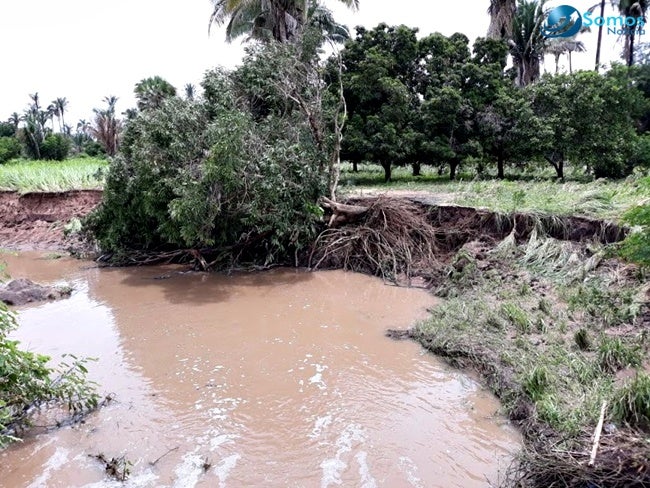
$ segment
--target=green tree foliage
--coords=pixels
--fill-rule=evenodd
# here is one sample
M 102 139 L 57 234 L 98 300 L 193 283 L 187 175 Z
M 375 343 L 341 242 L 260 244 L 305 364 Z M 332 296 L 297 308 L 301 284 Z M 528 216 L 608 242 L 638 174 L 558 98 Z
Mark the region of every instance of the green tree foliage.
M 562 178 L 565 161 L 570 160 L 576 164 L 584 165 L 596 177 L 621 177 L 631 173 L 641 145 L 636 130 L 637 119 L 643 114 L 646 103 L 640 91 L 629 85 L 628 70 L 619 66 L 603 75 L 592 72 L 580 72 L 570 75 L 546 76 L 537 84 L 529 88 L 529 96 L 536 114 L 540 117 L 543 131 L 549 136 L 538 146 L 540 155 L 556 168 L 558 177 Z
M 369 31 L 361 27 L 357 28 L 356 40 L 347 43 L 342 55 L 342 61 L 345 68 L 343 76 L 344 94 L 348 109 L 349 119 L 343 145 L 343 157 L 356 161 L 369 160 L 377 162 L 384 168 L 386 181 L 390 181 L 392 165 L 404 164 L 415 156 L 416 149 L 411 143 L 415 137 L 414 128 L 419 102 L 415 88 L 419 57 L 418 50 L 417 30 L 401 26 L 395 28 L 381 23 L 376 29 Z
M 71 140 L 66 136 L 62 134 L 51 134 L 46 136 L 41 147 L 41 158 L 47 160 L 51 160 L 62 161 L 66 159 L 70 151 L 72 144 Z
M 470 53 L 467 37 L 459 33 L 447 38 L 439 33 L 417 40 L 417 30 L 403 26 L 393 27 L 381 24 L 373 30 L 358 28 L 356 39 L 347 43 L 342 55 L 345 68 L 343 79 L 349 117 L 343 143 L 343 156 L 354 163 L 366 160 L 378 162 L 384 168 L 386 181 L 390 180 L 392 165 L 429 163 L 448 164 L 453 179 L 459 165 L 465 158 L 481 154 L 481 142 L 477 136 L 477 117 L 495 97 L 500 87 L 507 82 L 503 74 L 507 49 L 503 41 L 478 39 L 474 47 L 474 54 Z
M 145 110 L 161 107 L 163 101 L 167 98 L 176 96 L 176 88 L 160 76 L 154 76 L 142 80 L 135 85 L 134 91 L 137 101 L 138 109 Z
M 215 267 L 244 262 L 273 263 L 291 257 L 313 239 L 320 214 L 316 203 L 327 187 L 326 166 L 332 139 L 321 111 L 322 87 L 315 68 L 315 53 L 304 53 L 298 44 L 273 44 L 249 49 L 241 67 L 231 73 L 219 70 L 207 73 L 202 83 L 203 95 L 192 100 L 176 97 L 165 99 L 159 107 L 143 111 L 126 122 L 121 152 L 112 162 L 108 173 L 102 205 L 88 220 L 87 225 L 99 241 L 103 250 L 122 257 L 134 250 L 154 252 L 167 249 L 194 249 Z
M 16 434 L 29 425 L 30 417 L 40 408 L 56 403 L 67 407 L 73 414 L 97 406 L 97 396 L 94 392 L 94 386 L 85 380 L 86 371 L 85 361 L 74 358 L 72 364 L 61 364 L 62 370 L 55 370 L 49 366 L 49 357 L 21 350 L 18 342 L 8 338 L 8 334 L 17 327 L 15 317 L 0 301 L 0 448 L 17 439 Z
M 16 132 L 16 128 L 12 123 L 8 122 L 0 122 L 0 137 L 12 137 L 14 136 Z
M 19 157 L 21 153 L 21 144 L 16 138 L 12 137 L 0 137 L 0 165 L 12 159 Z

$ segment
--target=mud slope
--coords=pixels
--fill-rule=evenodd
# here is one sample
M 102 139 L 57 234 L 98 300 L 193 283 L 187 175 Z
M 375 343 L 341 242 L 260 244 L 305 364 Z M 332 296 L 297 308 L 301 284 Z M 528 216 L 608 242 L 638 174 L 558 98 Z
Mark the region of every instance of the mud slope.
M 102 192 L 93 190 L 80 190 L 76 191 L 29 193 L 22 195 L 16 192 L 0 192 L 0 247 L 18 250 L 46 250 L 63 249 L 72 243 L 64 236 L 64 227 L 71 219 L 83 217 L 96 207 L 101 200 Z

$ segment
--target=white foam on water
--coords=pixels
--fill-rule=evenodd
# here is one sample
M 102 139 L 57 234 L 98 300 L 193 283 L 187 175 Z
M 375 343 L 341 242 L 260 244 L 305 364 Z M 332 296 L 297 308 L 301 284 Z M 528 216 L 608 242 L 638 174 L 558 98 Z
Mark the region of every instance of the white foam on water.
M 316 372 L 309 380 L 309 384 L 315 384 L 320 390 L 324 390 L 328 387 L 323 379 L 322 373 L 328 368 L 328 366 L 319 364 L 310 364 L 315 368 Z
M 205 459 L 200 456 L 194 451 L 183 456 L 181 464 L 176 467 L 175 471 L 176 478 L 173 484 L 173 488 L 191 488 L 195 487 L 204 472 L 203 464 Z
M 237 463 L 241 457 L 239 454 L 235 453 L 221 460 L 219 464 L 214 467 L 216 474 L 219 479 L 219 488 L 225 488 L 227 479 L 230 475 L 230 472 L 235 468 Z
M 342 432 L 336 442 L 337 451 L 335 457 L 324 460 L 320 466 L 323 472 L 321 480 L 321 487 L 326 488 L 333 484 L 342 485 L 341 475 L 347 466 L 347 463 L 343 461 L 342 457 L 347 453 L 351 451 L 354 442 L 360 443 L 364 441 L 365 437 L 363 433 L 363 429 L 357 424 L 350 424 Z
M 373 476 L 371 475 L 369 467 L 367 463 L 367 452 L 363 451 L 356 454 L 355 458 L 359 465 L 360 486 L 363 488 L 377 488 L 377 484 Z
M 417 475 L 418 468 L 414 462 L 410 458 L 406 457 L 399 457 L 399 466 L 400 470 L 406 474 L 408 483 L 415 488 L 424 488 L 423 482 Z
M 325 430 L 332 422 L 332 415 L 325 415 L 327 416 L 317 417 L 314 424 L 314 427 L 308 437 L 314 439 L 320 437 L 324 428 Z
M 50 477 L 51 473 L 62 467 L 67 463 L 69 456 L 69 450 L 62 448 L 57 448 L 54 453 L 43 466 L 43 471 L 27 488 L 34 488 L 47 487 L 46 483 Z

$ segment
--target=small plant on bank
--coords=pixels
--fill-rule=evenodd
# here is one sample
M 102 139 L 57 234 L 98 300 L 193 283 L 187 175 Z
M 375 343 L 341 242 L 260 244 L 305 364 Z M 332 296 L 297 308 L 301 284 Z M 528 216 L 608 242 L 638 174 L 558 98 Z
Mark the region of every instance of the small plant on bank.
M 636 367 L 641 364 L 643 356 L 641 349 L 638 345 L 631 346 L 626 344 L 618 337 L 612 338 L 605 336 L 602 339 L 598 349 L 598 362 L 603 371 L 613 373 L 628 367 Z
M 612 404 L 612 413 L 614 418 L 631 426 L 644 429 L 650 429 L 650 375 L 639 372 L 632 380 L 628 382 L 614 393 L 614 400 Z
M 507 303 L 502 305 L 501 311 L 505 318 L 509 320 L 520 332 L 525 334 L 530 332 L 531 328 L 531 322 L 528 316 L 527 312 L 517 305 L 512 303 Z
M 540 400 L 545 394 L 550 384 L 550 374 L 548 370 L 545 366 L 537 366 L 525 374 L 522 384 L 524 392 L 534 401 Z

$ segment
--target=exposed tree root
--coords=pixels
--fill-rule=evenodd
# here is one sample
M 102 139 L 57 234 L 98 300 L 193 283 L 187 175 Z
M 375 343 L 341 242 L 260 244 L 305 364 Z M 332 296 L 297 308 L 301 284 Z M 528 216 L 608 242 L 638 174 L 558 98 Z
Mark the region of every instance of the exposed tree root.
M 604 434 L 600 441 L 600 449 L 594 466 L 589 466 L 590 445 L 590 434 L 585 432 L 583 446 L 577 446 L 570 451 L 559 449 L 550 449 L 546 446 L 537 448 L 535 444 L 529 444 L 520 455 L 517 463 L 513 463 L 506 477 L 506 486 L 517 487 L 565 486 L 570 487 L 650 487 L 650 447 L 646 434 L 630 435 L 630 430 Z
M 313 269 L 326 268 L 339 268 L 378 276 L 395 281 L 404 276 L 408 282 L 420 270 L 436 268 L 438 251 L 436 230 L 427 220 L 427 211 L 409 200 L 379 197 L 366 207 L 327 203 L 336 215 L 345 215 L 345 219 L 335 218 L 335 222 L 349 222 L 352 215 L 359 220 L 357 224 L 349 224 L 342 227 L 331 227 L 323 232 L 316 240 L 311 253 L 308 266 Z

